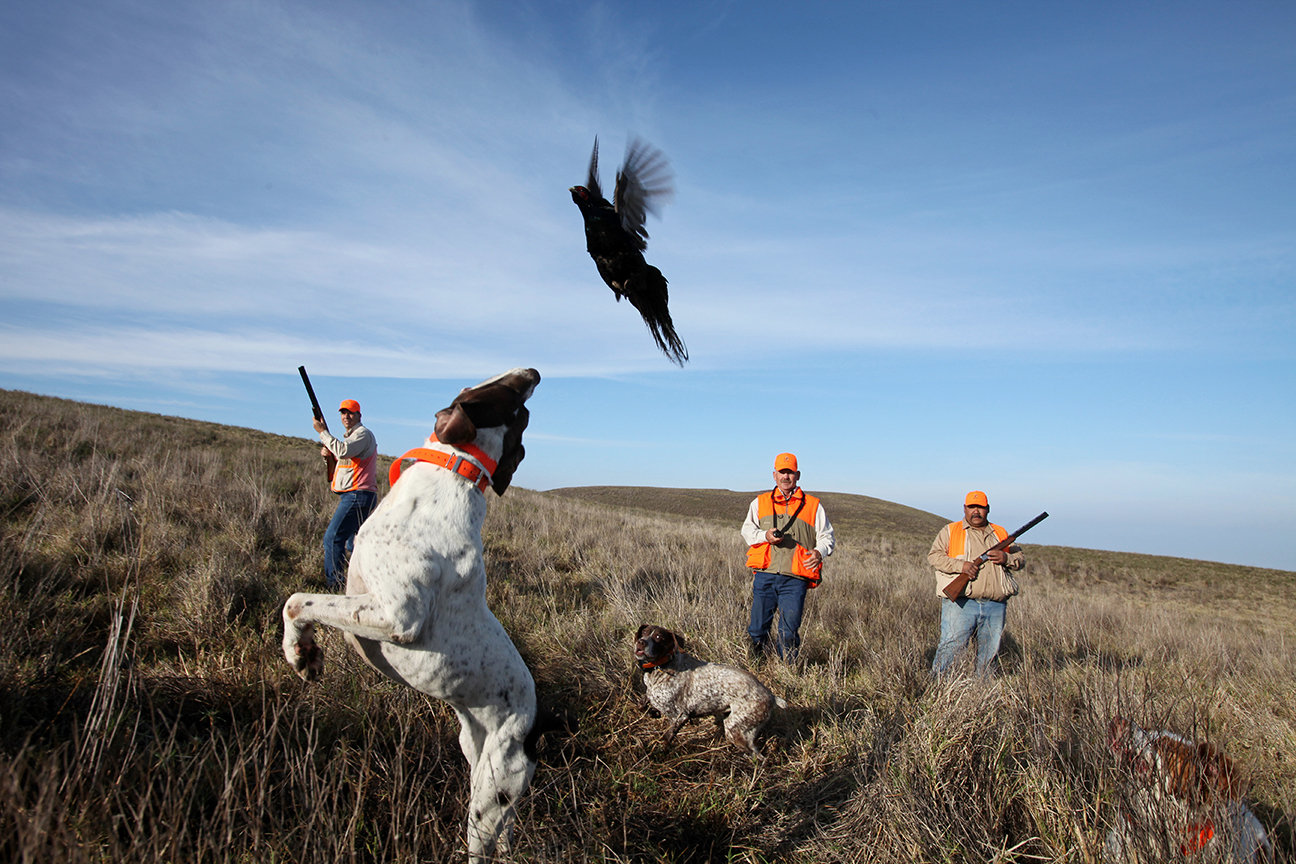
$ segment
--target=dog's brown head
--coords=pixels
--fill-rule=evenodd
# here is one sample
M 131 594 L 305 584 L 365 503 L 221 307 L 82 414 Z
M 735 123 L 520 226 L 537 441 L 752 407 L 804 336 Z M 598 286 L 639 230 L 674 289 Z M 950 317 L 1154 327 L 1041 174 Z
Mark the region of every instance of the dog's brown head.
M 537 370 L 528 368 L 517 368 L 487 380 L 472 388 L 464 388 L 451 405 L 436 414 L 435 434 L 438 441 L 453 446 L 471 443 L 476 439 L 479 431 L 504 426 L 503 447 L 496 469 L 492 474 L 492 487 L 498 495 L 503 495 L 510 484 L 512 476 L 525 455 L 521 437 L 529 421 L 529 412 L 525 405 L 541 378 Z
M 641 668 L 646 671 L 668 663 L 678 651 L 684 649 L 684 637 L 659 626 L 644 624 L 638 629 L 635 640 L 635 657 Z
M 1128 757 L 1131 746 L 1131 723 L 1127 718 L 1118 715 L 1113 717 L 1108 726 L 1108 746 L 1117 757 Z
M 1198 805 L 1236 799 L 1244 793 L 1244 781 L 1235 763 L 1208 743 L 1189 744 L 1162 738 L 1156 746 L 1166 777 L 1166 786 L 1168 791 L 1194 805 Z

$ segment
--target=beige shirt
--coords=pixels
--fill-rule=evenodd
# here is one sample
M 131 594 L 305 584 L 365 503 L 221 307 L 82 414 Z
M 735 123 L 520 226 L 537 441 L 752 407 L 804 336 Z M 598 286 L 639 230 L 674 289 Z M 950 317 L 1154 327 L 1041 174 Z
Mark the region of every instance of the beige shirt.
M 349 491 L 371 491 L 376 492 L 378 488 L 376 470 L 377 455 L 376 440 L 371 432 L 361 424 L 356 424 L 346 435 L 344 439 L 338 439 L 326 430 L 319 433 L 320 441 L 338 460 L 331 487 L 334 493 Z
M 999 542 L 990 525 L 980 529 L 971 527 L 964 519 L 965 548 L 961 553 L 956 549 L 954 558 L 948 555 L 950 525 L 944 526 L 934 540 L 928 555 L 928 562 L 935 570 L 936 596 L 944 598 L 943 590 L 961 572 L 963 563 L 977 557 Z M 974 599 L 1005 600 L 1019 592 L 1019 586 L 1009 571 L 1020 571 L 1024 565 L 1024 556 L 1019 547 L 1012 545 L 1005 566 L 1001 567 L 987 560 L 983 562 L 977 577 L 969 582 L 962 595 Z
M 814 549 L 820 552 L 822 558 L 827 559 L 835 550 L 835 533 L 821 501 L 815 513 L 813 525 L 816 539 Z M 751 502 L 747 516 L 740 528 L 740 533 L 749 547 L 766 542 L 765 535 L 766 528 L 761 526 L 759 516 L 759 497 Z M 777 502 L 781 508 L 785 504 L 780 497 Z M 795 510 L 795 503 L 791 508 Z

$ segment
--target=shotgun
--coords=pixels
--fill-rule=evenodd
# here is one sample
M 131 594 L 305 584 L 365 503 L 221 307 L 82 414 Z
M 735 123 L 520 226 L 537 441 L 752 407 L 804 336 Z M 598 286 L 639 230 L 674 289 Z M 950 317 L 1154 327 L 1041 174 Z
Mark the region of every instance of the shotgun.
M 987 561 L 989 552 L 1006 549 L 1021 535 L 1049 516 L 1048 512 L 1043 512 L 1025 525 L 1015 531 L 973 560 L 980 562 Z M 960 573 L 943 589 L 943 593 L 951 600 L 957 600 L 967 584 L 971 581 L 970 577 Z
M 327 430 L 327 425 L 317 398 L 304 365 L 298 368 L 302 380 L 311 402 L 314 418 L 323 422 Z M 336 457 L 330 452 L 325 458 L 327 478 L 331 485 L 337 462 Z

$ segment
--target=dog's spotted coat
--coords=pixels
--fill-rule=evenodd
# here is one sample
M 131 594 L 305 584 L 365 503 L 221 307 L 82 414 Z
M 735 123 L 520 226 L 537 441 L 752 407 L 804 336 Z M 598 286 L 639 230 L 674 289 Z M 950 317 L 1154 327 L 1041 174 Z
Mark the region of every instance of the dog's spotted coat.
M 737 747 L 754 755 L 759 755 L 755 737 L 769 719 L 774 705 L 785 709 L 786 703 L 770 691 L 750 673 L 736 667 L 702 661 L 683 652 L 684 637 L 658 626 L 645 624 L 639 628 L 635 640 L 635 657 L 644 673 L 648 704 L 672 721 L 664 740 L 669 743 L 681 727 L 692 718 L 715 715 L 718 732 L 726 737 Z
M 536 767 L 537 709 L 533 678 L 502 626 L 487 607 L 481 529 L 488 508 L 483 492 L 463 477 L 427 462 L 417 462 L 408 468 L 357 534 L 344 595 L 295 594 L 284 604 L 283 656 L 304 679 L 313 680 L 323 671 L 322 651 L 313 637 L 316 624 L 335 627 L 369 665 L 393 679 L 451 704 L 461 724 L 459 744 L 470 766 L 471 788 L 467 835 L 469 857 L 475 861 L 491 859 L 499 842 L 507 847 L 518 801 L 528 786 Z M 458 448 L 474 446 L 497 464 L 491 475 L 491 486 L 502 495 L 525 452 L 520 441 L 529 417 L 525 404 L 541 377 L 534 369 L 516 369 L 461 392 L 452 405 L 438 413 L 434 436 L 427 448 L 464 455 Z

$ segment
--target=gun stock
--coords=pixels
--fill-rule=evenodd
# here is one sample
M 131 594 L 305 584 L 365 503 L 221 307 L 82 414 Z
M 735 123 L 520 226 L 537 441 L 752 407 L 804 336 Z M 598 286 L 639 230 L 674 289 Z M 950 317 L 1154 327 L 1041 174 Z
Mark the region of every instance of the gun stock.
M 1018 537 L 1049 516 L 1048 512 L 1043 512 L 1025 525 L 1010 534 L 1002 541 L 998 542 L 975 560 L 982 562 L 986 561 L 990 552 L 1008 548 Z M 957 600 L 964 590 L 967 584 L 971 581 L 970 577 L 960 573 L 943 589 L 943 593 L 952 601 Z
M 304 365 L 297 367 L 311 402 L 314 418 L 321 421 L 327 430 L 327 423 L 324 417 L 319 403 L 305 368 Z M 330 452 L 325 458 L 327 479 L 331 486 L 338 459 Z

